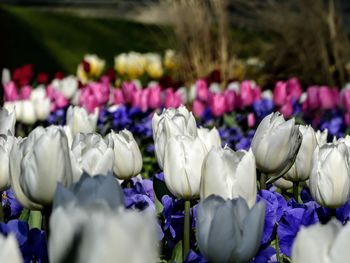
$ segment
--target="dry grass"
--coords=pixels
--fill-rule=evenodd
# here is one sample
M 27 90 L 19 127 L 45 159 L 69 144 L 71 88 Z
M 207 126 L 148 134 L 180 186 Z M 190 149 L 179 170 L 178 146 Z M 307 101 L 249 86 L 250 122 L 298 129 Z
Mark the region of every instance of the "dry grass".
M 231 45 L 229 35 L 229 30 L 227 8 L 228 0 L 175 0 L 171 2 L 171 14 L 174 25 L 179 56 L 179 60 L 180 78 L 190 82 L 200 77 L 206 76 L 216 69 L 220 69 L 223 84 L 231 76 L 230 72 L 233 59 Z
M 276 36 L 273 49 L 265 56 L 267 68 L 273 78 L 287 77 L 291 75 L 297 75 L 306 83 L 325 84 L 343 86 L 349 79 L 349 73 L 346 69 L 346 65 L 350 60 L 350 48 L 348 38 L 342 25 L 341 14 L 337 8 L 337 2 L 334 0 L 304 0 L 278 1 L 268 0 L 263 2 L 256 0 L 235 0 L 235 6 L 242 15 L 242 21 L 251 26 L 259 27 Z

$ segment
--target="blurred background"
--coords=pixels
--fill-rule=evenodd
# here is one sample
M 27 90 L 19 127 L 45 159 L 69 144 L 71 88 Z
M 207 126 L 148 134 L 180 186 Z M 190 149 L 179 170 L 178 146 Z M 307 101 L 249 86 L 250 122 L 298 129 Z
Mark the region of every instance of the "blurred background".
M 277 80 L 297 76 L 304 85 L 319 84 L 341 87 L 350 80 L 350 47 L 349 42 L 350 20 L 350 0 L 287 0 L 283 1 L 261 0 L 147 0 L 0 0 L 0 68 L 6 67 L 12 70 L 28 63 L 32 64 L 36 72 L 44 71 L 50 74 L 60 71 L 66 74 L 75 74 L 79 63 L 86 54 L 93 53 L 106 60 L 106 68 L 113 68 L 115 55 L 128 51 L 164 53 L 168 49 L 174 49 L 178 57 L 177 78 L 186 83 L 190 83 L 199 78 L 219 74 L 221 82 L 226 84 L 231 80 L 254 79 L 265 88 Z

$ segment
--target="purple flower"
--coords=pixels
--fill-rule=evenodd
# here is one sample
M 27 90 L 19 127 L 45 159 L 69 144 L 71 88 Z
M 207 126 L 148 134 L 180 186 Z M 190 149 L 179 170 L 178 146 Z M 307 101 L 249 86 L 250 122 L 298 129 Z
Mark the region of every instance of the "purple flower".
M 317 205 L 315 202 L 309 202 L 305 204 L 297 204 L 292 198 L 292 202 L 290 203 L 291 207 L 285 211 L 279 223 L 277 230 L 279 241 L 280 249 L 282 253 L 289 257 L 291 256 L 291 250 L 293 242 L 301 226 L 308 226 L 314 224 L 319 221 L 316 211 Z
M 274 107 L 273 101 L 269 99 L 264 98 L 260 100 L 254 102 L 253 107 L 253 109 L 257 118 L 257 122 L 260 122 L 262 119 L 273 111 Z
M 2 206 L 4 207 L 4 211 L 5 215 L 6 216 L 10 218 L 14 217 L 18 217 L 23 209 L 20 203 L 15 198 L 13 190 L 10 188 L 2 193 Z
M 267 263 L 265 262 L 272 263 L 277 263 L 276 254 L 276 253 L 275 249 L 270 246 L 265 247 L 261 248 L 255 257 L 251 262 L 252 263 Z
M 155 200 L 153 188 L 153 183 L 152 181 L 148 179 L 144 179 L 139 181 L 137 179 L 133 178 L 133 183 L 131 188 L 125 188 L 123 189 L 124 193 L 124 197 L 125 203 L 126 208 L 136 208 L 140 210 L 143 210 L 147 208 L 150 208 L 155 211 L 155 204 L 154 202 Z
M 267 190 L 263 190 L 258 193 L 257 200 L 257 202 L 261 201 L 265 202 L 265 207 L 266 211 L 265 216 L 265 221 L 263 235 L 261 244 L 267 244 L 273 239 L 275 230 L 276 224 L 280 219 L 283 213 L 287 206 L 287 203 L 283 197 L 279 193 L 275 192 L 271 192 Z
M 190 250 L 185 260 L 184 259 L 184 263 L 204 263 L 209 262 L 199 253 L 197 253 L 192 250 Z

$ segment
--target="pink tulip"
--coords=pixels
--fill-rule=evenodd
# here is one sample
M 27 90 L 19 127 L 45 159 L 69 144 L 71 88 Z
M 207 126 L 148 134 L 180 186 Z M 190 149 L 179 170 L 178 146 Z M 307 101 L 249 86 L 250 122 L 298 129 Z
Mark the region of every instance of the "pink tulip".
M 333 89 L 325 86 L 321 86 L 319 89 L 318 97 L 319 97 L 320 108 L 324 110 L 332 109 L 337 106 L 338 100 L 338 93 L 336 89 Z
M 133 94 L 137 88 L 133 82 L 124 82 L 122 85 L 122 89 L 124 98 L 127 103 L 130 103 L 132 101 L 133 95 Z
M 237 103 L 237 95 L 235 91 L 231 90 L 225 90 L 224 93 L 225 101 L 227 112 L 232 112 L 234 110 Z
M 298 79 L 296 78 L 292 78 L 287 81 L 287 92 L 289 96 L 290 96 L 293 101 L 299 100 L 300 97 L 302 93 L 302 88 L 300 84 Z
M 196 82 L 196 98 L 204 102 L 207 102 L 209 99 L 209 91 L 208 86 L 206 81 L 202 79 L 201 79 Z
M 256 121 L 254 113 L 249 113 L 247 119 L 249 129 L 250 128 L 254 127 Z
M 140 98 L 140 108 L 142 112 L 146 112 L 148 109 L 149 95 L 150 89 L 145 89 L 143 90 L 142 90 Z
M 280 111 L 283 115 L 285 118 L 288 118 L 292 116 L 293 112 L 293 106 L 291 102 L 289 102 L 285 104 L 280 108 Z
M 15 101 L 19 99 L 19 96 L 17 90 L 16 84 L 15 84 L 12 80 L 4 85 L 4 95 L 5 101 Z
M 192 107 L 192 111 L 195 116 L 198 117 L 202 117 L 204 113 L 205 109 L 205 105 L 200 101 L 199 100 L 195 100 L 193 103 Z
M 342 92 L 341 96 L 341 100 L 342 104 L 343 107 L 346 112 L 350 113 L 350 89 L 344 89 Z
M 344 116 L 344 120 L 347 127 L 348 126 L 350 125 L 350 114 L 348 113 L 347 112 Z
M 32 87 L 28 85 L 24 86 L 20 89 L 20 96 L 22 100 L 25 100 L 29 99 L 32 91 Z
M 157 109 L 160 107 L 161 103 L 161 87 L 158 85 L 154 85 L 148 88 L 149 91 L 148 96 L 148 106 L 152 109 Z
M 82 88 L 80 94 L 79 101 L 80 106 L 84 107 L 89 113 L 93 113 L 98 106 L 99 108 L 99 104 L 97 99 L 92 92 L 92 90 L 87 88 Z
M 123 94 L 121 89 L 114 89 L 113 92 L 113 103 L 117 105 L 125 104 L 124 103 L 124 99 Z
M 226 109 L 225 102 L 225 97 L 221 94 L 215 94 L 212 99 L 211 102 L 211 106 L 210 104 L 211 110 L 214 116 L 219 117 L 217 116 L 221 116 L 225 113 Z
M 282 81 L 278 81 L 275 86 L 273 92 L 273 101 L 276 106 L 281 106 L 285 104 L 286 103 L 288 94 L 287 93 L 287 86 L 286 82 Z
M 164 106 L 167 108 L 178 108 L 182 103 L 182 97 L 180 93 L 176 92 L 174 92 L 172 88 L 169 88 L 165 90 L 165 101 Z
M 138 89 L 133 92 L 132 97 L 131 103 L 133 107 L 141 108 L 141 96 L 142 90 L 140 89 Z
M 318 87 L 316 86 L 309 86 L 307 90 L 307 101 L 306 99 L 308 109 L 310 110 L 314 110 L 318 109 L 319 105 L 318 92 Z
M 255 101 L 260 99 L 261 97 L 261 92 L 260 87 L 254 86 L 253 86 L 251 81 L 243 81 L 240 86 L 240 107 L 244 107 L 252 105 L 254 102 Z

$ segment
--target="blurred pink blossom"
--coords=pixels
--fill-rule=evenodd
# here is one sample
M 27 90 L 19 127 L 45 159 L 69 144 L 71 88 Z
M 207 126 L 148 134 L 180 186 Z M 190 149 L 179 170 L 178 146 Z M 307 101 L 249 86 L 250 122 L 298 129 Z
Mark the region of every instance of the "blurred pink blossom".
M 19 99 L 19 95 L 18 94 L 16 84 L 12 81 L 10 81 L 4 85 L 4 95 L 5 101 L 15 101 Z
M 22 100 L 26 100 L 29 99 L 32 91 L 32 87 L 28 85 L 24 86 L 20 89 L 20 97 Z
M 217 116 L 222 116 L 226 111 L 226 107 L 225 98 L 223 94 L 215 94 L 212 98 L 210 105 L 211 109 L 212 112 L 214 116 L 219 117 Z
M 207 102 L 209 99 L 209 91 L 208 86 L 206 81 L 202 79 L 199 80 L 198 79 L 195 85 L 196 87 L 196 98 L 202 101 L 203 102 Z
M 120 105 L 125 103 L 122 91 L 121 89 L 114 89 L 113 92 L 113 104 Z
M 152 109 L 158 109 L 161 105 L 161 87 L 158 85 L 153 85 L 153 86 L 146 88 L 149 90 L 148 95 L 148 106 Z
M 205 109 L 205 105 L 200 101 L 196 99 L 193 103 L 192 108 L 192 110 L 193 114 L 197 117 L 202 117 L 204 113 Z
M 249 113 L 247 117 L 248 127 L 250 128 L 254 127 L 256 121 L 254 113 Z

